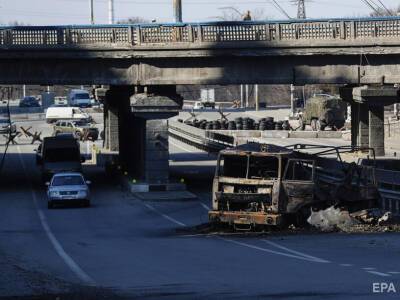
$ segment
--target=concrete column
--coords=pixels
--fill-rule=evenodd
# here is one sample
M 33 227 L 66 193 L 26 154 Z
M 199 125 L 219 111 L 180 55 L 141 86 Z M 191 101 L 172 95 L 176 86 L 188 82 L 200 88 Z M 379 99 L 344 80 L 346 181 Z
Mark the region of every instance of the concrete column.
M 120 104 L 119 101 L 121 96 L 118 94 L 115 88 L 106 92 L 106 99 L 104 107 L 104 132 L 105 138 L 104 145 L 105 149 L 112 151 L 119 151 L 119 108 Z
M 375 150 L 375 156 L 385 156 L 384 139 L 384 106 L 370 106 L 369 109 L 369 146 Z
M 168 133 L 168 121 L 165 119 L 148 119 L 146 122 L 145 147 L 144 160 L 144 179 L 148 182 L 166 182 L 169 178 L 169 156 Z
M 149 184 L 156 184 L 167 183 L 169 179 L 169 158 L 168 135 L 168 121 L 167 119 L 177 114 L 182 105 L 182 98 L 176 94 L 176 88 L 168 86 L 150 86 L 144 89 L 143 87 L 135 88 L 122 88 L 116 94 L 119 98 L 119 111 L 118 115 L 119 119 L 119 159 L 123 169 L 135 178 L 141 182 L 145 182 Z M 112 87 L 116 89 L 119 87 Z
M 361 147 L 369 147 L 369 110 L 367 105 L 363 104 L 358 104 L 358 124 L 357 141 L 357 145 Z
M 360 104 L 352 102 L 354 103 L 351 103 L 351 145 L 354 146 L 358 146 L 358 142 L 359 124 L 359 119 L 358 121 L 359 115 L 359 105 Z

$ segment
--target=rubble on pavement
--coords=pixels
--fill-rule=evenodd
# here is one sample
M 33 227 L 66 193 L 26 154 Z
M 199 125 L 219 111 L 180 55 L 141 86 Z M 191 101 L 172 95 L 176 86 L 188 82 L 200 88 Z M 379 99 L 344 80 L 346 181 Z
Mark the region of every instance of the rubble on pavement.
M 380 210 L 382 209 L 376 208 L 366 209 L 350 213 L 347 209 L 336 208 L 332 206 L 326 209 L 314 212 L 313 210 L 307 221 L 311 225 L 319 230 L 324 232 L 339 231 L 352 233 L 363 232 L 400 232 L 400 216 L 394 216 L 391 212 Z

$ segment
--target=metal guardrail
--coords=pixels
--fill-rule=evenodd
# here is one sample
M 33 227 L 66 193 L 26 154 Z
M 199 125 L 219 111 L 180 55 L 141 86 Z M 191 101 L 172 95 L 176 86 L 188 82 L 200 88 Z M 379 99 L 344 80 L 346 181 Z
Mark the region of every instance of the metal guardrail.
M 133 46 L 148 45 L 152 46 L 181 43 L 210 43 L 241 42 L 315 40 L 326 41 L 359 40 L 368 39 L 376 42 L 380 39 L 391 39 L 395 42 L 400 36 L 400 17 L 383 17 L 379 18 L 339 19 L 318 19 L 260 22 L 222 22 L 200 23 L 149 24 L 111 25 L 63 26 L 6 26 L 0 27 L 0 48 L 7 49 L 11 47 L 70 47 L 76 45 L 94 45 L 98 44 L 106 46 L 125 45 Z
M 199 149 L 209 152 L 218 152 L 223 149 L 234 146 L 234 138 L 230 136 L 225 135 L 204 130 L 191 126 L 178 122 L 173 121 L 169 121 L 169 134 L 173 137 L 190 145 Z
M 378 189 L 380 193 L 381 197 L 381 205 L 382 209 L 391 211 L 391 212 L 396 214 L 400 214 L 400 171 L 394 171 L 382 169 L 376 169 L 376 176 L 378 185 Z

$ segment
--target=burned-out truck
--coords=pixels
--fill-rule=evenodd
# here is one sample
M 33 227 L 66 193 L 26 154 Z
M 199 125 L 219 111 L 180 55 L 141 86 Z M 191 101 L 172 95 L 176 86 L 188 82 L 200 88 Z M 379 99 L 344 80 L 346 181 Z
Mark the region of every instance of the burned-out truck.
M 359 172 L 361 167 L 354 164 L 348 164 L 331 156 L 340 155 L 338 151 L 320 150 L 324 155 L 312 154 L 300 151 L 298 147 L 289 148 L 255 143 L 250 143 L 236 148 L 221 151 L 218 158 L 216 171 L 213 183 L 213 206 L 209 214 L 209 222 L 233 225 L 235 229 L 248 230 L 260 226 L 281 226 L 293 223 L 297 224 L 305 221 L 312 209 L 322 209 L 340 202 L 349 205 L 373 206 L 377 196 L 377 191 L 372 172 Z M 351 195 L 350 199 L 345 199 L 338 194 Z

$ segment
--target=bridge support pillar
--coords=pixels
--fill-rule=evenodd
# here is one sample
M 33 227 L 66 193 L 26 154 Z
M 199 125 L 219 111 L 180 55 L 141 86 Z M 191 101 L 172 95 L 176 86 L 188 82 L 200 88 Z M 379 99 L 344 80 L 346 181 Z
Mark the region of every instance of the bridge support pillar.
M 351 103 L 351 122 L 352 146 L 367 147 L 374 149 L 376 156 L 385 156 L 384 129 L 384 106 L 399 102 L 399 89 L 392 87 L 377 87 L 367 86 L 357 87 L 349 86 L 343 88 L 340 90 L 341 98 L 345 101 Z
M 125 170 L 136 179 L 149 184 L 157 184 L 168 183 L 169 177 L 169 156 L 168 133 L 168 119 L 178 113 L 182 105 L 182 98 L 176 94 L 176 86 L 152 86 L 147 88 L 139 87 L 124 87 L 114 86 L 111 90 L 120 90 L 115 94 L 119 99 L 119 111 L 118 115 L 119 119 L 119 160 L 123 169 Z
M 375 150 L 375 155 L 380 156 L 385 156 L 384 127 L 384 106 L 370 106 L 369 109 L 369 147 Z
M 384 106 L 399 102 L 399 89 L 394 87 L 386 87 L 382 86 L 378 87 L 368 86 L 353 88 L 353 98 L 355 102 L 359 104 L 360 109 L 359 116 L 360 116 L 359 123 L 361 130 L 361 138 L 364 140 L 368 140 L 368 146 L 374 150 L 376 156 L 385 156 L 384 127 Z
M 117 101 L 112 101 L 113 97 L 112 92 L 108 91 L 106 96 L 106 100 L 104 104 L 104 148 L 111 151 L 119 151 L 119 110 Z

